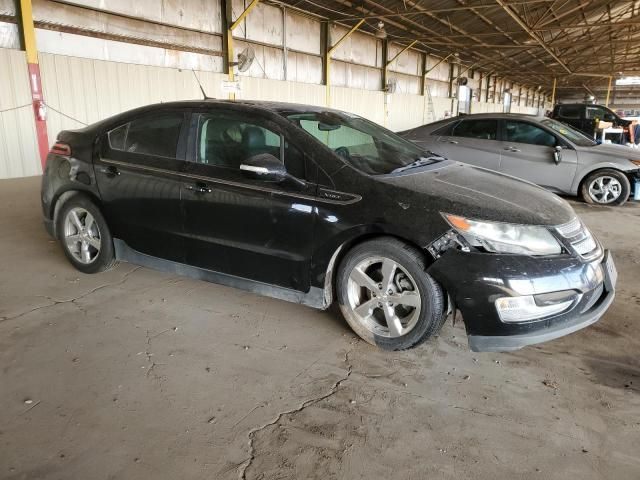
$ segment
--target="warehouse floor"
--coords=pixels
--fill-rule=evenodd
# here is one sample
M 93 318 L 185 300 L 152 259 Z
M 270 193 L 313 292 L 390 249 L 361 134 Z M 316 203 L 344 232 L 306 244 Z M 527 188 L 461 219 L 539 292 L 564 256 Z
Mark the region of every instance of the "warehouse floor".
M 596 208 L 573 202 L 583 219 L 614 252 L 620 274 L 618 297 L 608 314 L 595 326 L 563 339 L 510 354 L 479 354 L 468 351 L 463 327 L 447 323 L 439 337 L 410 352 L 386 353 L 357 340 L 336 311 L 323 312 L 231 289 L 124 264 L 107 273 L 86 277 L 73 269 L 42 227 L 39 200 L 39 178 L 0 181 L 0 479 L 172 479 L 297 478 L 304 479 L 406 478 L 479 479 L 512 478 L 561 479 L 640 478 L 640 321 L 640 203 L 618 208 Z

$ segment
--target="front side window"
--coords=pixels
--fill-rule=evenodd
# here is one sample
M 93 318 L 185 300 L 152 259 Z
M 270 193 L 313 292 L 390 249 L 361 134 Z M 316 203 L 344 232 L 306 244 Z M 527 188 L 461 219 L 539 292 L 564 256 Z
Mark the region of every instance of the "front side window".
M 596 142 L 586 136 L 581 132 L 567 125 L 552 119 L 545 118 L 541 120 L 541 123 L 547 127 L 553 129 L 557 133 L 571 142 L 579 146 L 592 146 L 596 145 Z
M 284 114 L 288 119 L 314 137 L 330 149 L 338 156 L 355 168 L 370 175 L 388 174 L 399 168 L 421 161 L 423 166 L 429 160 L 423 160 L 428 154 L 414 144 L 391 132 L 363 118 L 353 115 L 335 112 L 309 112 L 303 113 Z
M 592 107 L 588 106 L 586 109 L 586 118 L 589 119 L 596 119 L 600 120 L 604 119 L 605 115 L 605 110 L 601 107 Z
M 496 140 L 497 136 L 498 123 L 497 120 L 489 119 L 482 119 L 478 120 L 466 120 L 459 123 L 452 131 L 451 135 L 461 137 L 489 140 Z
M 505 120 L 505 141 L 519 143 L 554 147 L 557 143 L 556 138 L 554 135 L 539 127 L 530 123 L 510 120 Z
M 112 130 L 107 134 L 109 145 L 111 149 L 133 153 L 173 158 L 177 157 L 177 148 L 184 117 L 183 113 L 166 113 L 150 117 L 144 117 L 133 120 Z
M 285 167 L 290 174 L 302 179 L 306 178 L 304 154 L 288 141 L 284 141 L 284 148 L 282 148 L 282 138 L 280 134 L 255 123 L 247 121 L 243 118 L 237 118 L 231 115 L 204 115 L 200 117 L 197 141 L 198 141 L 196 159 L 197 163 L 239 170 L 241 162 L 251 157 L 260 154 L 270 154 L 282 161 L 281 149 L 283 150 Z

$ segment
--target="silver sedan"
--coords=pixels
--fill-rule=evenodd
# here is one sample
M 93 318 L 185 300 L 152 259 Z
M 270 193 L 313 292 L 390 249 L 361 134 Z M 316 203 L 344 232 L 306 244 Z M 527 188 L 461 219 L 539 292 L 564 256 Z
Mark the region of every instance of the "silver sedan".
M 550 118 L 526 115 L 493 113 L 456 116 L 399 133 L 425 149 L 452 159 L 482 167 L 527 180 L 556 193 L 581 196 L 588 203 L 619 205 L 625 202 L 633 191 L 640 189 L 640 152 L 625 146 L 608 144 L 600 145 L 573 128 Z

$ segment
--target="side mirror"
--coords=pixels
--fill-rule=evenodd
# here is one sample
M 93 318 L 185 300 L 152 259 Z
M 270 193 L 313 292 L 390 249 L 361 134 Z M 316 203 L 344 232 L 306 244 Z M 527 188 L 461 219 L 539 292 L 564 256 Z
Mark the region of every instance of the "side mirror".
M 554 149 L 553 154 L 555 163 L 558 164 L 562 161 L 562 147 L 560 146 L 556 146 Z
M 242 162 L 240 168 L 243 174 L 249 178 L 273 182 L 280 182 L 288 178 L 288 175 L 284 165 L 279 159 L 272 155 L 267 153 L 252 156 Z

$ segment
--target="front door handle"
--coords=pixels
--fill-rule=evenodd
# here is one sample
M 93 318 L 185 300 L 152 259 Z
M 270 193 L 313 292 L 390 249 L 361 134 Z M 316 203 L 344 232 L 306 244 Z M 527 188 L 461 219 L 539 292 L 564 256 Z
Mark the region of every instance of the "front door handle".
M 185 186 L 186 189 L 192 191 L 196 193 L 205 194 L 210 193 L 213 191 L 212 190 L 208 185 L 200 183 L 196 183 L 198 184 L 192 185 L 190 184 Z
M 457 144 L 460 142 L 453 140 L 448 140 L 448 143 L 453 144 Z
M 100 169 L 99 171 L 109 177 L 113 177 L 118 176 L 121 174 L 119 170 L 114 166 L 108 166 Z
M 504 150 L 507 150 L 513 152 L 520 152 L 521 150 L 511 146 L 507 147 L 505 147 Z

